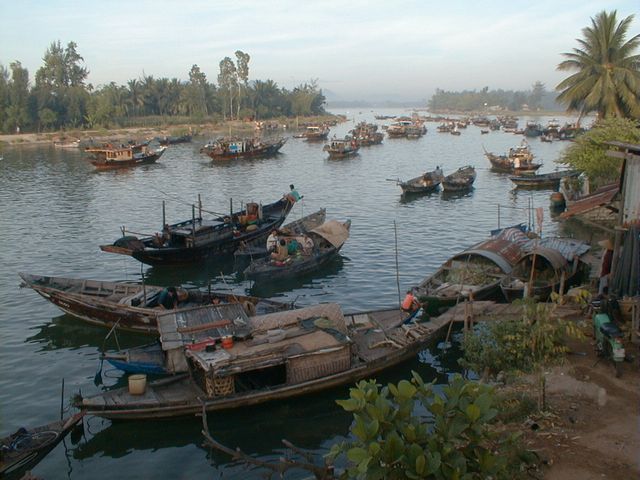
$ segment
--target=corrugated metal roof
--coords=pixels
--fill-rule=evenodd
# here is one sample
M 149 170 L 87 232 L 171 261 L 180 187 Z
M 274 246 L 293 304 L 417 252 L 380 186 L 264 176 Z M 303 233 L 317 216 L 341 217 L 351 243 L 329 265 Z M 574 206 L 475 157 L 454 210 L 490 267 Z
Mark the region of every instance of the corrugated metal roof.
M 452 258 L 460 258 L 465 257 L 470 254 L 482 256 L 496 263 L 505 273 L 509 273 L 514 265 L 523 254 L 521 247 L 516 243 L 499 238 L 491 238 L 473 246 Z
M 158 316 L 158 328 L 163 350 L 178 348 L 210 338 L 218 338 L 230 335 L 239 336 L 249 330 L 249 319 L 241 304 L 233 304 L 211 305 L 184 310 L 168 311 Z M 213 326 L 217 323 L 219 324 L 225 321 L 230 322 L 225 325 Z
M 543 238 L 530 240 L 528 244 L 524 246 L 525 251 L 530 252 L 537 248 L 543 248 L 558 251 L 566 260 L 571 261 L 576 257 L 579 257 L 585 254 L 590 249 L 590 245 L 583 241 L 570 238 L 556 237 L 547 237 Z
M 615 183 L 602 187 L 591 194 L 583 197 L 567 207 L 567 210 L 560 215 L 561 218 L 565 219 L 588 212 L 602 206 L 610 204 L 619 190 L 619 184 Z
M 555 270 L 559 270 L 567 267 L 568 263 L 565 257 L 557 250 L 541 247 L 537 247 L 529 252 L 521 259 L 519 263 L 526 262 L 526 259 L 533 256 L 545 258 L 549 263 Z M 536 263 L 536 267 L 540 264 Z

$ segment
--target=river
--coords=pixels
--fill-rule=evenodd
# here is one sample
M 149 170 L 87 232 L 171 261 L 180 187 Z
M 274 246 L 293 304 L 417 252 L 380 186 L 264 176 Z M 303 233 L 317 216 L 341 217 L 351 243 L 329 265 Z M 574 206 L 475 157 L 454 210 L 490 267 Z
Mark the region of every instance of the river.
M 65 405 L 74 392 L 97 393 L 94 381 L 106 332 L 67 315 L 29 289 L 20 289 L 18 272 L 109 280 L 140 281 L 142 273 L 149 284 L 211 286 L 296 301 L 301 305 L 338 301 L 346 312 L 398 305 L 397 273 L 402 291 L 432 273 L 445 259 L 487 236 L 492 228 L 528 221 L 528 206 L 544 207 L 543 235 L 555 235 L 562 227 L 549 216 L 549 191 L 514 191 L 508 176 L 491 172 L 482 148 L 499 154 L 518 144 L 522 137 L 497 131 L 482 136 L 478 127 L 470 126 L 457 136 L 435 132 L 436 123 L 427 123 L 428 133 L 418 140 L 388 139 L 381 145 L 362 148 L 358 156 L 343 160 L 328 160 L 321 144 L 290 138 L 276 158 L 214 164 L 198 150 L 207 139 L 198 137 L 192 144 L 172 145 L 157 164 L 123 171 L 96 172 L 81 152 L 42 147 L 5 148 L 0 163 L 0 339 L 0 431 L 5 435 L 21 427 L 48 423 L 59 416 L 61 380 L 65 379 Z M 289 215 L 291 220 L 325 206 L 328 218 L 352 220 L 351 236 L 338 259 L 316 275 L 275 285 L 255 286 L 235 274 L 233 261 L 176 269 L 144 267 L 131 258 L 100 252 L 98 244 L 110 243 L 120 235 L 120 226 L 139 232 L 155 232 L 161 228 L 163 199 L 170 223 L 191 217 L 191 205 L 200 193 L 204 209 L 227 212 L 231 197 L 235 205 L 248 201 L 273 202 L 286 192 L 292 182 L 304 197 Z M 259 478 L 259 474 L 202 447 L 201 421 L 192 418 L 155 422 L 115 423 L 93 417 L 85 419 L 84 437 L 65 440 L 33 470 L 44 478 L 114 478 Z M 347 434 L 351 419 L 333 401 L 349 394 L 347 386 L 324 394 L 261 406 L 243 411 L 209 415 L 210 431 L 219 441 L 265 460 L 283 455 L 282 438 L 321 454 Z M 441 165 L 446 174 L 463 165 L 475 165 L 478 174 L 473 192 L 446 198 L 440 193 L 404 199 L 393 178 L 408 179 Z M 387 373 L 378 380 L 400 381 L 414 368 L 426 379 L 441 382 L 458 369 L 456 348 L 444 352 L 435 345 L 410 362 Z M 530 142 L 537 159 L 545 162 L 541 172 L 553 171 L 565 142 L 544 143 L 534 138 Z M 378 109 L 374 111 L 343 111 L 349 121 L 332 128 L 331 135 L 344 136 L 359 120 L 373 120 L 374 113 L 399 114 L 408 112 Z M 118 340 L 122 347 L 146 343 L 147 337 L 119 333 Z M 104 366 L 103 375 L 106 386 L 124 382 L 121 374 Z M 105 347 L 116 348 L 112 338 Z

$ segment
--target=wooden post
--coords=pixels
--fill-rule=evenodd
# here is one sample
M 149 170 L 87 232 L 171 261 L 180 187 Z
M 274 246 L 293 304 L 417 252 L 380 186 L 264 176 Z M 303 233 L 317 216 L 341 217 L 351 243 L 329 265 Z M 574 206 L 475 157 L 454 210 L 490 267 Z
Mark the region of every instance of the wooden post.
M 233 216 L 233 201 L 231 197 L 230 200 L 230 216 Z
M 162 204 L 162 224 L 163 230 L 166 223 L 166 211 L 165 202 L 163 199 Z
M 501 215 L 500 204 L 497 205 L 498 209 L 498 222 L 497 226 L 499 230 L 500 228 L 500 223 L 501 217 L 500 219 Z
M 199 214 L 199 220 L 202 221 L 202 205 L 201 196 L 202 195 L 198 194 L 198 198 Z
M 196 227 L 195 216 L 195 205 L 192 204 L 192 233 L 193 245 L 195 248 L 195 231 Z
M 395 254 L 396 272 L 396 276 L 398 296 L 398 300 L 399 308 L 402 309 L 401 298 L 400 284 L 399 273 L 398 250 L 397 231 L 396 221 L 394 219 L 394 225 L 395 247 Z

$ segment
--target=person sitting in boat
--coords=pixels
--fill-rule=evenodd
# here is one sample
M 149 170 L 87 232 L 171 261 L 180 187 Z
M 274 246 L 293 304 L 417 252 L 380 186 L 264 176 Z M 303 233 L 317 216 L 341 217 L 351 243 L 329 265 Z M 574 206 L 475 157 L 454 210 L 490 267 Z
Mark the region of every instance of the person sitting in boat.
M 435 170 L 435 172 L 436 176 L 440 177 L 444 177 L 443 172 L 443 171 L 439 165 L 438 165 Z
M 294 203 L 298 201 L 302 198 L 295 188 L 293 184 L 291 184 L 290 187 L 290 191 L 286 196 L 286 198 L 290 201 L 288 202 Z
M 266 247 L 268 252 L 274 252 L 276 249 L 278 242 L 278 231 L 274 228 L 269 235 L 266 242 Z
M 166 288 L 161 292 L 158 300 L 158 304 L 167 310 L 175 309 L 178 305 L 178 296 L 177 291 L 175 287 L 171 286 Z
M 402 310 L 409 313 L 413 313 L 421 307 L 421 305 L 418 300 L 413 294 L 412 290 L 408 290 L 406 295 L 401 305 Z
M 300 249 L 300 245 L 296 238 L 293 238 L 288 242 L 287 249 L 289 255 L 294 255 Z
M 271 253 L 271 259 L 278 261 L 284 261 L 288 256 L 288 252 L 287 243 L 285 239 L 279 239 L 275 252 Z
M 303 254 L 307 255 L 311 254 L 313 250 L 314 244 L 313 239 L 308 236 L 305 236 L 301 237 L 301 242 Z

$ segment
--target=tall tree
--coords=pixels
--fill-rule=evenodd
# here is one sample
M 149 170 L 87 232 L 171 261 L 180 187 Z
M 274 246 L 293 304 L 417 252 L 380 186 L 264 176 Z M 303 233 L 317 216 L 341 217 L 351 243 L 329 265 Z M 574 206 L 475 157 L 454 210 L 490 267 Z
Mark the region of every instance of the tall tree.
M 233 97 L 237 87 L 238 81 L 237 69 L 232 59 L 226 56 L 219 64 L 220 72 L 218 76 L 218 84 L 224 95 L 228 103 L 230 115 L 230 119 L 233 119 Z
M 240 116 L 240 112 L 242 92 L 247 90 L 248 86 L 249 67 L 250 55 L 241 51 L 242 50 L 237 50 L 235 53 L 237 60 L 236 60 L 238 84 L 237 118 L 241 117 Z
M 189 73 L 189 82 L 184 92 L 185 98 L 185 104 L 188 114 L 200 117 L 208 115 L 207 96 L 207 82 L 206 75 L 203 73 L 198 65 L 194 64 Z
M 578 110 L 581 116 L 596 111 L 601 118 L 609 116 L 640 118 L 640 56 L 634 53 L 640 43 L 640 33 L 626 41 L 628 31 L 632 21 L 633 14 L 618 22 L 617 11 L 609 13 L 604 10 L 591 19 L 591 26 L 582 29 L 583 39 L 576 39 L 581 47 L 563 55 L 566 59 L 558 65 L 557 69 L 563 71 L 578 71 L 561 82 L 556 88 L 559 92 L 558 101 L 567 106 L 568 110 Z
M 11 79 L 8 83 L 8 91 L 9 107 L 7 108 L 4 129 L 7 131 L 17 131 L 19 127 L 22 131 L 29 123 L 30 118 L 28 111 L 29 87 L 29 79 L 28 70 L 21 65 L 21 62 L 15 61 L 10 64 L 11 75 Z
M 530 107 L 535 109 L 540 107 L 542 99 L 546 92 L 545 84 L 537 80 L 532 87 L 531 93 L 529 97 L 528 103 Z

